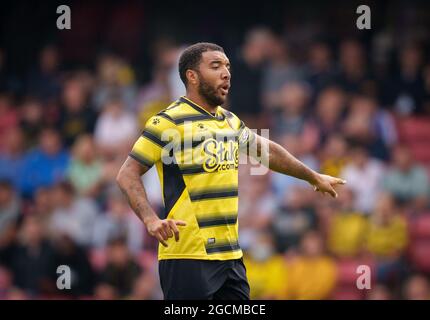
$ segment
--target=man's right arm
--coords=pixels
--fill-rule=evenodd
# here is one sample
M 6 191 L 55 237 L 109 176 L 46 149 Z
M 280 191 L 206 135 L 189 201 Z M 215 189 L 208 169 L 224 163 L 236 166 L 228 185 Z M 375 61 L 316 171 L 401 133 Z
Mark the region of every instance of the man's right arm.
M 116 180 L 120 188 L 126 197 L 132 209 L 139 218 L 145 225 L 150 235 L 156 237 L 163 245 L 167 247 L 167 239 L 174 236 L 177 242 L 179 239 L 179 231 L 177 226 L 184 226 L 186 225 L 184 221 L 168 219 L 161 220 L 157 215 L 150 205 L 146 195 L 145 189 L 141 179 L 142 175 L 149 170 L 149 168 L 141 164 L 131 157 L 128 157 L 120 169 L 118 174 Z

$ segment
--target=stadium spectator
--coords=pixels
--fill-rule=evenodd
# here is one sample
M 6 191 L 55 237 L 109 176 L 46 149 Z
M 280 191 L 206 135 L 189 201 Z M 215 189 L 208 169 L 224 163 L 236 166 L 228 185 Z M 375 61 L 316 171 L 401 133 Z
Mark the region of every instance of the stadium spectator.
M 415 162 L 407 146 L 403 145 L 396 145 L 392 151 L 392 157 L 393 159 L 391 168 L 388 169 L 382 180 L 382 185 L 385 190 L 393 194 L 397 201 L 404 204 L 411 203 L 417 210 L 425 208 L 428 204 L 428 198 L 430 194 L 430 184 L 428 175 L 424 167 Z
M 393 119 L 390 114 L 383 110 L 379 110 L 374 99 L 368 96 L 362 95 L 356 95 L 352 97 L 349 108 L 348 114 L 343 125 L 343 132 L 347 138 L 366 147 L 370 154 L 372 156 L 379 159 L 386 160 L 388 159 L 388 152 L 387 148 L 397 142 L 397 134 Z
M 127 201 L 119 190 L 114 189 L 108 194 L 107 207 L 107 211 L 97 217 L 97 219 L 94 225 L 93 244 L 94 248 L 105 248 L 110 241 L 122 237 L 126 239 L 127 246 L 131 253 L 138 254 L 142 248 L 143 242 L 143 233 L 144 229 L 136 215 L 131 211 Z
M 366 234 L 366 248 L 376 260 L 376 277 L 377 281 L 385 283 L 389 282 L 392 284 L 398 283 L 401 279 L 404 268 L 402 258 L 408 242 L 407 220 L 398 211 L 395 206 L 395 202 L 390 194 L 381 194 L 378 198 L 374 213 L 369 218 L 369 225 Z
M 380 188 L 380 182 L 385 169 L 382 163 L 376 159 L 370 157 L 366 148 L 360 145 L 353 145 L 349 152 L 349 157 L 350 161 L 341 172 L 341 177 L 347 181 L 349 188 L 351 188 L 354 193 L 355 202 L 353 207 L 364 213 L 369 214 L 374 208 L 376 197 Z
M 78 245 L 67 235 L 60 236 L 62 237 L 57 238 L 53 245 L 55 252 L 55 266 L 59 266 L 64 265 L 70 268 L 70 271 L 72 275 L 71 281 L 70 290 L 64 290 L 60 296 L 73 297 L 87 296 L 93 294 L 93 287 L 95 283 L 95 275 L 90 264 L 85 248 Z
M 306 80 L 312 87 L 314 91 L 314 96 L 316 96 L 327 86 L 334 84 L 336 79 L 337 74 L 337 70 L 333 66 L 333 62 L 332 51 L 329 45 L 323 41 L 317 40 L 310 45 L 308 51 L 308 60 L 306 64 L 305 70 L 306 74 Z
M 367 231 L 367 222 L 366 218 L 362 212 L 358 211 L 354 205 L 354 193 L 350 188 L 346 188 L 339 193 L 339 196 L 336 202 L 332 204 L 333 207 L 330 215 L 323 215 L 326 221 L 322 222 L 326 225 L 327 231 L 327 244 L 329 251 L 339 257 L 357 257 L 362 251 L 366 233 Z
M 14 243 L 18 226 L 18 223 L 21 216 L 21 200 L 14 189 L 12 184 L 6 180 L 0 181 L 0 267 L 2 264 L 9 266 L 14 249 Z
M 423 113 L 425 99 L 429 97 L 425 90 L 425 85 L 422 71 L 423 59 L 423 51 L 417 43 L 408 43 L 399 49 L 398 60 L 399 68 L 397 72 L 388 75 L 382 87 L 382 100 L 385 106 L 389 107 L 399 114 L 402 115 L 416 114 Z
M 32 297 L 36 297 L 39 295 L 46 295 L 52 293 L 55 287 L 56 268 L 55 263 L 55 252 L 43 233 L 43 229 L 40 219 L 35 216 L 29 215 L 24 218 L 22 227 L 20 231 L 19 244 L 12 256 L 11 261 L 11 269 L 13 272 L 14 285 L 23 290 Z
M 321 164 L 320 169 L 322 173 L 334 176 L 339 176 L 348 162 L 348 158 L 347 149 L 348 146 L 346 141 L 342 135 L 337 133 L 335 133 L 328 137 L 326 142 L 323 147 L 319 155 Z
M 345 94 L 339 87 L 331 86 L 322 90 L 316 98 L 316 112 L 313 121 L 317 127 L 319 132 L 319 144 L 322 145 L 326 142 L 328 136 L 340 132 L 341 128 L 341 121 L 343 118 L 346 105 L 346 99 Z
M 35 147 L 37 145 L 40 134 L 45 127 L 48 123 L 47 114 L 45 109 L 40 100 L 34 99 L 36 98 L 26 97 L 23 102 L 20 106 L 20 126 L 23 131 L 25 147 L 28 149 Z
M 268 62 L 263 71 L 262 86 L 262 96 L 264 100 L 264 107 L 269 110 L 279 106 L 280 97 L 279 96 L 282 86 L 290 82 L 299 82 L 304 80 L 305 76 L 303 70 L 299 66 L 294 63 L 289 55 L 288 46 L 282 37 L 273 34 L 268 40 L 267 56 Z
M 250 128 L 258 128 L 255 118 L 262 113 L 262 88 L 263 64 L 267 58 L 267 48 L 270 40 L 271 32 L 264 28 L 256 28 L 251 30 L 246 34 L 243 45 L 237 58 L 233 56 L 232 63 L 235 69 L 235 73 L 231 80 L 231 84 L 235 89 L 231 91 L 229 98 L 229 103 L 231 110 L 247 123 Z
M 407 300 L 430 300 L 430 288 L 428 279 L 424 275 L 416 274 L 412 274 L 406 281 L 404 285 L 403 292 L 404 298 Z
M 274 241 L 271 235 L 267 233 L 258 233 L 255 239 L 244 258 L 247 267 L 247 275 L 251 289 L 251 299 L 282 299 L 285 295 L 286 287 L 285 289 L 286 279 L 288 272 L 287 265 L 284 257 L 276 252 Z
M 290 249 L 297 250 L 302 236 L 306 232 L 317 227 L 318 221 L 313 205 L 308 193 L 305 188 L 298 186 L 290 188 L 289 192 L 285 193 L 283 202 L 281 202 L 276 214 L 272 220 L 272 230 L 273 230 L 276 247 L 278 251 L 283 252 Z
M 82 246 L 90 246 L 94 229 L 94 224 L 99 213 L 98 208 L 94 200 L 78 196 L 71 184 L 67 182 L 61 182 L 54 187 L 53 192 L 53 196 L 54 210 L 49 221 L 49 227 L 54 240 L 65 235 L 71 237 L 73 241 Z
M 366 59 L 363 45 L 357 39 L 346 39 L 339 44 L 339 72 L 336 81 L 347 93 L 357 93 L 376 94 L 375 89 Z
M 107 249 L 108 251 L 107 265 L 102 272 L 100 277 L 103 284 L 107 284 L 112 287 L 119 297 L 124 298 L 131 294 L 135 282 L 141 274 L 142 270 L 139 264 L 135 260 L 129 251 L 126 242 L 124 238 L 118 238 L 110 241 Z
M 288 262 L 288 266 L 286 275 L 287 279 L 287 289 L 285 298 L 290 299 L 304 300 L 325 299 L 329 298 L 336 283 L 337 273 L 336 267 L 334 259 L 324 253 L 324 244 L 321 235 L 315 231 L 310 231 L 304 234 L 301 243 L 301 249 L 298 256 L 290 258 Z
M 94 143 L 92 135 L 85 134 L 78 137 L 73 146 L 72 151 L 72 155 L 67 172 L 67 176 L 77 193 L 81 195 L 96 198 L 100 193 L 103 183 L 104 165 L 97 155 L 97 150 Z
M 124 104 L 117 97 L 108 101 L 102 112 L 98 118 L 96 124 L 94 135 L 95 142 L 100 151 L 103 156 L 108 158 L 120 155 L 127 154 L 130 149 L 133 142 L 137 136 L 139 131 L 136 117 L 131 113 L 125 110 Z
M 67 147 L 70 147 L 78 136 L 87 133 L 92 133 L 93 131 L 96 119 L 96 114 L 88 104 L 85 89 L 78 79 L 71 78 L 66 81 L 62 93 L 62 100 L 60 106 L 59 118 L 57 122 L 57 128 L 61 133 L 64 142 Z
M 19 178 L 21 174 L 23 164 L 24 154 L 23 156 L 24 148 L 24 139 L 22 131 L 18 127 L 8 130 L 5 136 L 4 149 L 0 153 L 0 179 L 9 180 L 13 184 L 15 188 L 19 188 Z
M 133 110 L 135 103 L 136 90 L 134 80 L 134 71 L 126 62 L 116 55 L 111 53 L 104 53 L 98 58 L 97 65 L 97 78 L 96 85 L 93 92 L 92 98 L 92 102 L 97 112 L 101 112 L 109 103 L 112 96 L 117 96 L 124 104 L 127 110 Z
M 56 46 L 51 44 L 45 46 L 40 52 L 38 64 L 29 74 L 26 84 L 27 86 L 27 93 L 40 99 L 45 102 L 57 98 L 61 89 L 61 79 L 59 67 L 61 66 L 60 56 Z
M 13 105 L 13 102 L 11 98 L 8 93 L 4 93 L 0 92 L 0 152 L 3 150 L 6 139 L 5 139 L 8 132 L 10 130 L 17 127 L 18 123 L 18 113 L 16 109 Z
M 51 128 L 44 128 L 39 137 L 39 145 L 34 149 L 29 150 L 25 156 L 24 159 L 23 167 L 20 178 L 20 190 L 25 197 L 32 197 L 36 189 L 42 186 L 51 186 L 65 177 L 65 175 L 69 160 L 69 154 L 67 150 L 62 148 L 62 141 L 59 132 Z

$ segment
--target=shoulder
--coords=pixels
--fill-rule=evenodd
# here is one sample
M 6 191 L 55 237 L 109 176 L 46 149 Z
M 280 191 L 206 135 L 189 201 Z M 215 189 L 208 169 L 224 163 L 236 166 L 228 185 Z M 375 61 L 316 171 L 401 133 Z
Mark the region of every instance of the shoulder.
M 227 121 L 229 121 L 235 129 L 240 129 L 246 125 L 243 122 L 237 115 L 230 111 L 222 107 L 219 107 L 221 112 L 225 115 Z

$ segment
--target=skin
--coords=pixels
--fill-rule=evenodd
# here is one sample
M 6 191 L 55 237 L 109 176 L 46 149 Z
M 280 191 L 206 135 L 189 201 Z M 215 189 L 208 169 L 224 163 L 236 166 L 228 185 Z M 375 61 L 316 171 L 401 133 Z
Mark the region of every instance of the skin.
M 202 52 L 202 58 L 197 70 L 186 70 L 187 83 L 186 88 L 186 97 L 205 109 L 212 113 L 216 112 L 217 106 L 223 104 L 227 98 L 231 76 L 229 59 L 223 52 L 215 51 Z M 155 237 L 164 246 L 168 246 L 166 241 L 174 236 L 177 242 L 179 239 L 179 227 L 187 226 L 184 221 L 169 219 L 160 219 L 151 207 L 148 200 L 140 177 L 149 169 L 128 156 L 116 178 L 118 184 L 125 195 L 131 207 L 139 218 L 143 221 L 150 235 Z M 326 175 L 320 174 L 309 168 L 298 160 L 280 145 L 256 134 L 256 138 L 245 152 L 250 156 L 257 155 L 256 159 L 260 161 L 272 170 L 307 181 L 313 186 L 315 191 L 337 197 L 334 187 L 339 184 L 346 184 L 344 180 Z M 265 155 L 265 161 L 260 158 Z M 265 154 L 261 154 L 266 150 L 269 150 Z M 253 153 L 249 150 L 258 151 Z

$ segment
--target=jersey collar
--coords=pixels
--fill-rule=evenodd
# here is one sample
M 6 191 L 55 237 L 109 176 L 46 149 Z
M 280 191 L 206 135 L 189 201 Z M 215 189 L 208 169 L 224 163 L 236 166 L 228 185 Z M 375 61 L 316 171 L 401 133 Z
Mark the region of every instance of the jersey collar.
M 212 114 L 206 110 L 204 108 L 193 102 L 189 99 L 184 96 L 182 96 L 178 99 L 182 102 L 187 104 L 193 108 L 197 111 L 201 113 L 210 117 L 215 120 L 222 121 L 226 118 L 225 117 L 224 112 L 223 114 L 218 106 L 215 115 Z

